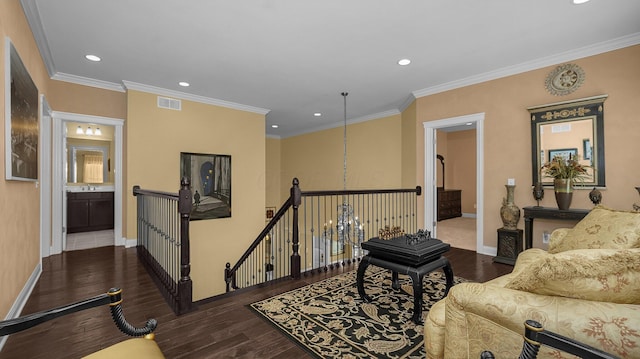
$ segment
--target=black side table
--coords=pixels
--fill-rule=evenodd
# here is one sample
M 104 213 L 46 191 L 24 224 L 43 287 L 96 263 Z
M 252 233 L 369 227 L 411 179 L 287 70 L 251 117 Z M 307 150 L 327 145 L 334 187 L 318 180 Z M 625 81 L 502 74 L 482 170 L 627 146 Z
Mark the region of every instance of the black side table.
M 398 273 L 407 274 L 411 278 L 414 298 L 414 310 L 412 319 L 417 324 L 421 324 L 423 290 L 422 285 L 423 276 L 431 271 L 442 268 L 445 274 L 446 282 L 445 297 L 453 284 L 453 272 L 449 260 L 441 255 L 450 249 L 450 245 L 436 239 L 432 239 L 414 244 L 409 244 L 405 236 L 387 240 L 374 238 L 362 243 L 362 248 L 369 251 L 368 255 L 364 256 L 358 268 L 357 275 L 357 287 L 360 295 L 367 303 L 373 300 L 365 293 L 364 284 L 364 275 L 367 267 L 372 264 L 392 271 L 392 289 L 399 289 Z
M 588 209 L 574 209 L 560 210 L 557 208 L 552 207 L 530 206 L 530 207 L 523 207 L 525 227 L 525 249 L 532 248 L 533 236 L 533 224 L 534 218 L 552 219 L 559 220 L 570 220 L 577 221 L 582 219 L 591 211 Z

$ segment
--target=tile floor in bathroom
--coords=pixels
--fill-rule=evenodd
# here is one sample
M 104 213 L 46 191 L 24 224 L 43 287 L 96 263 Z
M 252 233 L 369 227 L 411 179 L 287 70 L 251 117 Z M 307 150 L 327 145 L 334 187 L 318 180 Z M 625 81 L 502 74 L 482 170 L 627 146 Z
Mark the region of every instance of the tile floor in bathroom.
M 75 233 L 67 234 L 67 242 L 66 249 L 67 251 L 78 250 L 114 245 L 114 230 L 104 230 L 102 231 Z

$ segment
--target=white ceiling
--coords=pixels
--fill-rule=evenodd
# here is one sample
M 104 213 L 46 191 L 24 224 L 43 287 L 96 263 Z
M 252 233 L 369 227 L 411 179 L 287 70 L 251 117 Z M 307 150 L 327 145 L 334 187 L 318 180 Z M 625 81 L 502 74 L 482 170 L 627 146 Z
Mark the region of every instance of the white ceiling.
M 266 134 L 283 138 L 298 134 L 342 125 L 344 119 L 343 92 L 347 91 L 347 117 L 351 123 L 399 113 L 415 98 L 457 87 L 564 62 L 640 43 L 640 0 L 594 0 L 582 5 L 573 5 L 571 0 L 321 0 L 247 0 L 243 1 L 199 0 L 20 0 L 51 76 L 56 79 L 123 91 L 128 88 L 154 91 L 160 94 L 197 100 L 267 114 Z M 98 63 L 86 61 L 85 54 L 95 54 L 103 59 Z M 402 67 L 396 64 L 402 58 L 412 59 L 411 65 Z M 188 89 L 178 86 L 179 81 L 190 82 Z M 314 112 L 322 112 L 322 117 L 313 117 Z

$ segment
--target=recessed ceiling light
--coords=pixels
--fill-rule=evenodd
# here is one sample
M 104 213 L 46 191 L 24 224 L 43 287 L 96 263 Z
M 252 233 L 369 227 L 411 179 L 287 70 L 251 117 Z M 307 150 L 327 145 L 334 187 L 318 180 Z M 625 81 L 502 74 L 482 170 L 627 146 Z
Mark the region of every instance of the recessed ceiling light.
M 183 87 L 188 87 L 191 85 L 187 82 L 181 81 L 183 82 L 179 82 L 178 84 Z
M 578 4 L 583 4 L 589 1 L 590 0 L 573 0 L 573 4 L 580 5 Z
M 464 125 L 470 126 L 474 123 L 471 122 L 468 122 Z
M 317 117 L 321 117 L 322 115 L 322 114 L 318 112 L 313 114 L 315 115 L 313 116 Z
M 402 66 L 405 66 L 410 64 L 411 62 L 411 60 L 407 59 L 402 59 L 398 61 L 398 64 Z
M 275 128 L 273 129 L 280 127 L 276 124 L 270 126 L 273 128 Z
M 101 58 L 95 55 L 86 55 L 85 58 L 91 61 L 97 62 L 101 61 Z

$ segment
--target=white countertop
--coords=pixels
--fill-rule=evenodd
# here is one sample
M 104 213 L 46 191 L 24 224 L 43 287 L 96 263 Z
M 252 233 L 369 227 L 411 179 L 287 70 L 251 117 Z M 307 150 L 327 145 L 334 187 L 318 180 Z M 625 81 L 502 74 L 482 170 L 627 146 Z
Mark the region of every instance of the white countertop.
M 67 185 L 66 187 L 66 191 L 69 192 L 114 192 L 115 190 L 114 185 Z

